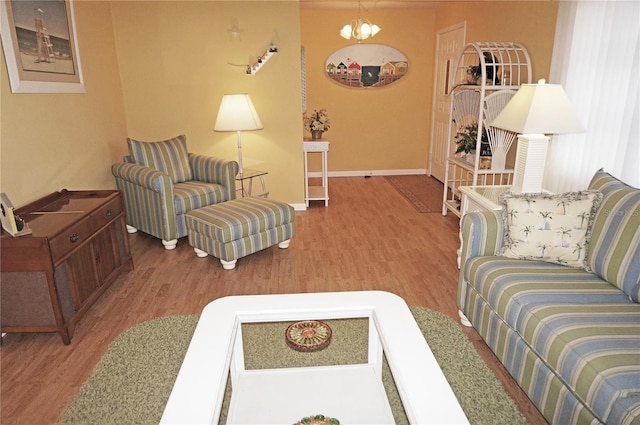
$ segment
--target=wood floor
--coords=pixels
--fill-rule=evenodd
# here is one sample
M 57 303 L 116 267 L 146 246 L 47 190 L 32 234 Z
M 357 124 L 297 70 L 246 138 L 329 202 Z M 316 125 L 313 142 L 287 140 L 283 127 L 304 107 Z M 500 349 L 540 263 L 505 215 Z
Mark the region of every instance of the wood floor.
M 120 277 L 79 323 L 70 345 L 64 346 L 58 334 L 10 334 L 5 336 L 1 349 L 1 424 L 53 424 L 58 420 L 109 344 L 120 333 L 136 324 L 165 315 L 198 314 L 209 301 L 228 295 L 367 290 L 385 290 L 401 295 L 408 304 L 431 308 L 457 319 L 455 296 L 457 283 L 456 250 L 459 244 L 457 216 L 437 213 L 418 213 L 381 177 L 330 178 L 330 202 L 328 208 L 314 203 L 308 211 L 296 213 L 296 235 L 287 251 L 273 247 L 239 260 L 235 270 L 224 271 L 218 261 L 211 257 L 198 259 L 184 237 L 173 252 L 164 250 L 159 240 L 142 233 L 129 235 L 135 269 Z M 467 334 L 532 425 L 547 423 L 472 329 L 464 328 Z

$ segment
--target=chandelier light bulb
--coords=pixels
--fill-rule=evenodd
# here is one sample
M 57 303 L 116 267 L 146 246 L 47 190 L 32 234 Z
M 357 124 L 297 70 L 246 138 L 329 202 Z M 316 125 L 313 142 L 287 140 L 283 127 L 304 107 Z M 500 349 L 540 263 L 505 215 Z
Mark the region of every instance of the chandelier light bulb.
M 348 40 L 352 38 L 360 41 L 376 35 L 381 29 L 378 25 L 372 24 L 366 19 L 357 18 L 359 19 L 353 21 L 349 24 L 345 25 L 340 32 L 340 36 Z
M 371 27 L 368 23 L 364 22 L 361 21 L 359 27 L 359 32 L 362 37 L 362 38 L 366 39 L 367 38 L 371 35 L 372 31 L 371 32 Z
M 351 38 L 353 29 L 352 29 L 351 25 L 348 24 L 344 26 L 340 32 L 340 36 L 348 40 Z

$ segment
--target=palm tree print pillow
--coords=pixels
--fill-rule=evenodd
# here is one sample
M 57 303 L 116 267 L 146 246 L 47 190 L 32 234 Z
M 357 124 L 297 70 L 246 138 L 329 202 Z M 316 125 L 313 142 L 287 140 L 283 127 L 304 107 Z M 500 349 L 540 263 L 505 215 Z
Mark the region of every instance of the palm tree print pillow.
M 505 228 L 505 236 L 503 248 L 496 254 L 510 258 L 544 261 L 582 269 L 590 271 L 585 260 L 592 226 L 596 211 L 602 200 L 602 194 L 598 191 L 581 191 L 558 195 L 542 193 L 530 194 L 515 194 L 508 192 L 501 194 L 500 201 L 503 206 L 502 215 Z

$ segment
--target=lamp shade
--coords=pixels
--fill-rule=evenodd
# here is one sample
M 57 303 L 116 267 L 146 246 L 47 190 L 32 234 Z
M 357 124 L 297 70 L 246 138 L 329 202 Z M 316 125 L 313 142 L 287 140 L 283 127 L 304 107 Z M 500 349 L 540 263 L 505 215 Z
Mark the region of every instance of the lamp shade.
M 570 102 L 561 85 L 557 84 L 546 84 L 544 80 L 540 80 L 537 84 L 524 84 L 502 110 L 491 124 L 491 126 L 523 134 L 554 134 L 577 133 L 585 131 L 574 111 Z
M 235 131 L 258 130 L 263 129 L 262 123 L 248 94 L 225 94 L 222 98 L 214 127 L 214 131 Z

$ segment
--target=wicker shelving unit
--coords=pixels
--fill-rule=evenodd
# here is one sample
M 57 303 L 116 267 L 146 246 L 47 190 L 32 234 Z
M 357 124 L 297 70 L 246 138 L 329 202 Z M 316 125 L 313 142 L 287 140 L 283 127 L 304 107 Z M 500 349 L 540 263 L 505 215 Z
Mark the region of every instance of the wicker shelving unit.
M 466 45 L 460 55 L 453 71 L 450 112 L 451 124 L 447 139 L 447 152 L 452 152 L 456 134 L 467 126 L 477 123 L 478 127 L 475 156 L 473 162 L 452 154 L 445 163 L 445 181 L 443 197 L 443 215 L 450 211 L 459 216 L 460 186 L 481 185 L 508 185 L 512 183 L 513 169 L 505 167 L 506 151 L 516 136 L 489 126 L 490 123 L 522 84 L 531 83 L 531 65 L 529 55 L 525 47 L 520 44 L 511 42 L 474 42 Z M 481 160 L 481 150 L 482 134 L 486 130 L 490 139 L 492 154 L 496 155 L 496 162 L 492 161 L 491 167 L 485 169 Z

